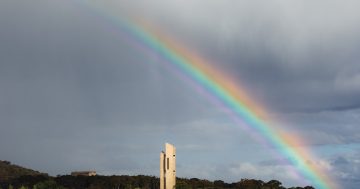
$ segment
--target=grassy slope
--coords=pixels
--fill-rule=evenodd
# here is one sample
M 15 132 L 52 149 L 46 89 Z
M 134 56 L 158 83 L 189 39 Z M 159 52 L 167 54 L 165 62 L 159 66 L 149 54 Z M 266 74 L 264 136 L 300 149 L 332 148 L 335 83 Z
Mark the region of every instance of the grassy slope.
M 16 178 L 25 175 L 39 175 L 44 174 L 27 168 L 26 168 L 16 165 L 14 165 L 7 161 L 1 161 L 0 159 L 0 181 L 9 180 L 7 179 Z

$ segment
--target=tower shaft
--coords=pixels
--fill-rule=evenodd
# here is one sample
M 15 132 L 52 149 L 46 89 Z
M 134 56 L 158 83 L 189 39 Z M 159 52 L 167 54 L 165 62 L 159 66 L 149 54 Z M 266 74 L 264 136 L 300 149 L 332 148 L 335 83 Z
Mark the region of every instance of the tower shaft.
M 161 152 L 160 155 L 160 189 L 175 189 L 176 181 L 176 149 L 173 145 L 166 143 L 165 146 L 165 152 Z

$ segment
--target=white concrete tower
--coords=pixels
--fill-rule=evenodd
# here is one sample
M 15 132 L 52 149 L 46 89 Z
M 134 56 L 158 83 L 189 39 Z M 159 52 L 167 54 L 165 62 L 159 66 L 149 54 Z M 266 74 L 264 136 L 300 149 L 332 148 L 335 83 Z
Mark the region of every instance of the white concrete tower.
M 160 189 L 175 189 L 176 181 L 176 149 L 173 145 L 166 143 L 165 146 L 165 152 L 161 152 L 160 155 Z

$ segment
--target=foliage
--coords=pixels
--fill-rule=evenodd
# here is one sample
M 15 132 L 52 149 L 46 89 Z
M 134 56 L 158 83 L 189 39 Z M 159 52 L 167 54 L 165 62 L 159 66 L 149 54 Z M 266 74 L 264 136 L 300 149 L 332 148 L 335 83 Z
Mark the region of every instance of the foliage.
M 7 161 L 0 161 L 0 189 L 4 188 L 5 189 L 159 189 L 160 182 L 158 177 L 151 176 L 140 175 L 136 176 L 129 176 L 125 175 L 121 176 L 72 176 L 68 175 L 53 177 L 34 171 L 14 165 Z M 232 183 L 227 183 L 221 180 L 212 181 L 195 178 L 176 178 L 176 189 L 285 189 L 280 181 L 272 180 L 265 182 L 260 180 L 250 179 L 241 179 L 240 181 Z M 315 189 L 309 185 L 305 187 L 292 187 L 288 189 Z
M 38 183 L 33 186 L 34 189 L 66 189 L 66 188 L 62 186 L 57 184 L 54 180 L 50 179 L 51 180 L 48 180 L 41 182 Z
M 21 177 L 11 180 L 11 182 L 3 183 L 3 187 L 11 189 L 159 189 L 159 178 L 152 176 L 146 176 L 142 175 L 134 176 L 89 176 L 91 177 L 83 176 L 74 176 L 67 175 L 63 176 L 52 177 L 36 176 L 31 176 Z M 250 179 L 242 179 L 238 182 L 230 183 L 230 184 L 220 180 L 211 181 L 202 179 L 194 178 L 189 179 L 183 178 L 177 178 L 176 185 L 176 189 L 287 189 L 281 185 L 283 184 L 277 180 L 273 180 L 266 182 L 260 180 Z M 309 185 L 305 187 L 292 187 L 288 189 L 315 189 Z
M 31 176 L 38 175 L 47 175 L 39 172 L 16 165 L 10 163 L 12 162 L 6 161 L 1 161 L 0 159 L 0 182 L 3 181 L 7 181 L 7 180 L 15 178 L 26 175 L 33 175 Z

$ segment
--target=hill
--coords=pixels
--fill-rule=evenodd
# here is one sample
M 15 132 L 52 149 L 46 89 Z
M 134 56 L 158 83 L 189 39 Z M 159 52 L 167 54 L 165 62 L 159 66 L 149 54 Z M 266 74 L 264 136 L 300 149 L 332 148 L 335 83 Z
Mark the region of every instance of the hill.
M 9 161 L 0 161 L 0 189 L 77 189 L 102 189 L 106 188 L 125 189 L 159 189 L 160 182 L 158 177 L 142 175 L 132 176 L 125 175 L 119 176 L 115 175 L 111 176 L 81 176 L 61 175 L 54 177 L 49 176 L 46 174 L 16 165 L 12 165 Z M 315 189 L 311 186 L 301 187 L 293 187 L 287 188 L 283 187 L 281 181 L 273 180 L 266 182 L 260 180 L 250 179 L 241 179 L 240 181 L 232 183 L 226 183 L 220 180 L 211 181 L 203 179 L 193 178 L 176 178 L 176 189 Z
M 17 165 L 11 164 L 11 162 L 7 161 L 1 161 L 0 159 L 0 181 L 5 181 L 9 180 L 23 176 L 31 176 L 44 175 L 48 175 L 37 171 L 19 166 Z

